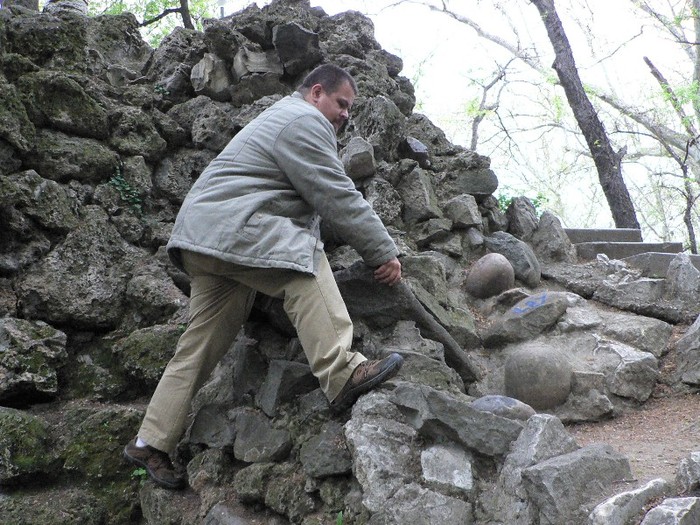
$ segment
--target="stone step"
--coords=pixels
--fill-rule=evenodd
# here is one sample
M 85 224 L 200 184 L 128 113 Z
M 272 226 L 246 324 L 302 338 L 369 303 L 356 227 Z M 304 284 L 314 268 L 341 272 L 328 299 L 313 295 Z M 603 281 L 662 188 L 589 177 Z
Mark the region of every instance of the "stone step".
M 646 252 L 621 259 L 630 266 L 642 270 L 642 276 L 656 278 L 665 278 L 667 274 L 668 269 L 671 262 L 677 255 L 676 253 Z M 700 271 L 700 255 L 689 254 L 690 262 Z
M 592 242 L 643 242 L 641 229 L 624 228 L 602 229 L 576 229 L 573 228 L 564 230 L 573 244 Z
M 647 243 L 643 242 L 582 242 L 574 244 L 576 249 L 578 258 L 582 260 L 590 260 L 595 259 L 598 254 L 604 254 L 611 259 L 621 259 L 648 252 L 660 252 L 673 254 L 683 252 L 683 244 L 679 242 Z

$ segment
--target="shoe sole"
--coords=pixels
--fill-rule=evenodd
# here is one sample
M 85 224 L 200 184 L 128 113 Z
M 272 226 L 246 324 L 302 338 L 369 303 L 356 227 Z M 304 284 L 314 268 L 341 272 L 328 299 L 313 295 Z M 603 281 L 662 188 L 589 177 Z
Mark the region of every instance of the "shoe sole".
M 371 379 L 357 386 L 346 393 L 346 399 L 336 405 L 331 404 L 331 411 L 335 413 L 341 413 L 354 404 L 358 397 L 370 390 L 379 384 L 393 377 L 401 369 L 403 362 L 403 358 L 398 354 L 391 354 L 388 366 L 382 372 Z
M 130 455 L 125 447 L 123 451 L 123 457 L 132 464 L 145 469 L 149 476 L 152 481 L 158 485 L 165 488 L 172 489 L 179 489 L 184 488 L 185 485 L 184 480 L 178 483 L 170 483 L 158 478 L 149 467 L 147 463 L 137 458 Z

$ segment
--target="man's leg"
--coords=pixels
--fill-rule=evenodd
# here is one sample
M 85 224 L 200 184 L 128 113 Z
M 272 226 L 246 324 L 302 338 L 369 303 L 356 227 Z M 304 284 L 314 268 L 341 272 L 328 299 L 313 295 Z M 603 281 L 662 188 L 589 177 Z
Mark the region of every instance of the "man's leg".
M 181 436 L 193 396 L 231 345 L 236 334 L 247 318 L 256 290 L 273 297 L 283 298 L 285 310 L 295 326 L 313 373 L 319 380 L 322 390 L 331 402 L 341 397 L 344 402 L 335 406 L 344 409 L 359 395 L 395 374 L 403 361 L 397 353 L 379 361 L 368 361 L 362 354 L 350 351 L 352 340 L 352 323 L 324 254 L 317 276 L 289 270 L 255 268 L 236 265 L 197 253 L 185 253 L 183 257 L 187 271 L 192 277 L 192 295 L 190 305 L 190 322 L 179 342 L 175 355 L 168 365 L 151 401 L 138 436 L 150 446 L 160 451 L 171 452 Z
M 352 405 L 358 396 L 368 391 L 397 373 L 404 360 L 396 352 L 379 361 L 368 361 L 362 354 L 351 351 L 353 328 L 351 320 L 326 257 L 323 253 L 316 276 L 297 275 L 287 283 L 285 288 L 284 307 L 295 327 L 313 373 L 319 380 L 322 389 L 331 403 L 331 409 L 341 411 Z
M 322 390 L 330 402 L 334 399 L 349 379 L 356 367 L 367 360 L 361 353 L 351 351 L 353 336 L 353 325 L 345 304 L 339 291 L 327 258 L 323 255 L 316 276 L 303 274 L 298 274 L 285 285 L 284 309 L 295 327 L 313 374 L 318 378 Z
M 169 488 L 183 488 L 186 480 L 176 471 L 169 458 L 184 430 L 192 399 L 219 361 L 231 346 L 240 328 L 246 320 L 252 306 L 255 292 L 246 286 L 209 273 L 206 260 L 193 262 L 185 253 L 183 259 L 187 270 L 191 277 L 191 291 L 189 321 L 187 328 L 180 338 L 174 355 L 168 364 L 150 402 L 136 440 L 125 447 L 124 455 L 130 462 L 146 469 L 153 480 L 160 485 Z
M 216 365 L 230 348 L 237 334 L 249 315 L 255 292 L 246 286 L 212 273 L 207 260 L 195 259 L 188 253 L 183 253 L 184 265 L 191 277 L 191 291 L 188 326 L 179 340 L 175 354 L 168 364 L 150 402 L 138 436 L 151 446 L 172 454 L 184 428 L 192 399 Z
M 402 359 L 395 353 L 388 362 L 372 362 L 373 367 L 365 367 L 357 378 L 353 373 L 368 361 L 361 353 L 351 351 L 353 328 L 352 322 L 326 257 L 322 252 L 318 270 L 316 275 L 281 269 L 245 267 L 220 261 L 210 263 L 213 272 L 239 282 L 266 295 L 283 299 L 284 309 L 295 327 L 313 374 L 318 378 L 322 390 L 330 401 L 334 401 L 344 388 L 346 401 L 363 392 L 394 374 L 401 365 Z M 204 255 L 192 254 L 193 258 L 212 259 Z M 357 382 L 350 381 L 351 375 Z

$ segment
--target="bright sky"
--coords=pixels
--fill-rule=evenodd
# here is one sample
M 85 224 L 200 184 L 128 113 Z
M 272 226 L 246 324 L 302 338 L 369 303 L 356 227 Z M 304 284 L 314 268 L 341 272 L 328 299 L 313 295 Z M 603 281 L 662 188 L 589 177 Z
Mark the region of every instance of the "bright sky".
M 510 55 L 498 47 L 477 37 L 474 31 L 465 25 L 410 1 L 390 0 L 311 0 L 311 5 L 321 7 L 330 15 L 353 9 L 368 14 L 375 24 L 375 36 L 384 49 L 401 57 L 404 62 L 403 75 L 413 81 L 420 107 L 416 109 L 426 114 L 443 128 L 454 142 L 465 144 L 469 137 L 464 128 L 469 119 L 459 117 L 468 101 L 480 95 L 480 90 L 473 82 L 488 80 L 484 75 L 493 70 L 498 59 L 502 64 Z M 650 89 L 654 82 L 642 61 L 642 56 L 649 55 L 652 60 L 662 60 L 669 53 L 665 50 L 666 42 L 648 38 L 648 33 L 635 38 L 632 44 L 618 50 L 619 45 L 639 33 L 639 26 L 620 23 L 630 18 L 630 2 L 626 0 L 574 0 L 559 6 L 559 13 L 575 52 L 578 67 L 585 82 L 598 85 L 610 82 L 625 88 L 630 98 Z M 539 49 L 551 50 L 536 8 L 528 2 L 511 2 L 504 8 L 510 18 L 530 20 L 524 26 L 529 34 L 521 34 L 522 40 L 544 42 Z M 507 18 L 492 8 L 500 2 L 493 0 L 488 2 L 476 0 L 469 15 L 480 21 L 486 30 L 513 41 Z M 579 50 L 590 48 L 590 41 L 596 41 L 599 46 L 608 41 L 610 49 L 616 49 L 616 67 L 601 71 L 599 61 L 603 56 L 586 60 Z M 589 15 L 588 25 L 583 27 L 567 21 L 570 9 L 578 8 L 578 18 L 582 9 Z M 249 5 L 250 0 L 228 0 L 227 14 Z M 588 78 L 592 67 L 596 68 L 596 78 Z M 260 0 L 256 3 L 261 7 L 269 0 Z M 549 57 L 543 65 L 547 67 L 552 63 Z M 620 68 L 621 62 L 629 67 Z
M 434 120 L 437 115 L 444 115 L 443 120 L 451 118 L 457 108 L 465 105 L 468 93 L 460 88 L 468 82 L 469 72 L 474 66 L 477 58 L 488 56 L 482 52 L 477 56 L 470 56 L 475 49 L 475 39 L 472 32 L 466 31 L 463 25 L 448 19 L 443 15 L 431 12 L 423 6 L 408 3 L 394 7 L 384 7 L 396 3 L 388 0 L 311 0 L 311 5 L 323 8 L 327 14 L 332 15 L 350 10 L 357 10 L 370 16 L 375 26 L 375 37 L 384 49 L 401 57 L 405 63 L 402 74 L 413 81 L 421 106 L 420 111 L 428 115 Z M 232 13 L 250 4 L 249 0 L 230 0 L 226 5 L 226 14 Z M 261 7 L 270 1 L 255 2 Z

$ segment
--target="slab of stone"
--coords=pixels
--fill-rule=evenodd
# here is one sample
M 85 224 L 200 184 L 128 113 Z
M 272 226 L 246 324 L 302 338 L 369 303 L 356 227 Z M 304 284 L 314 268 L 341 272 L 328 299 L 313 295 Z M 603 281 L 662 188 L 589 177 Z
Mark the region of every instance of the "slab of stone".
M 659 505 L 650 510 L 645 516 L 640 525 L 695 525 L 700 523 L 700 498 L 696 497 L 680 497 L 678 498 L 669 498 L 665 500 Z
M 670 263 L 678 255 L 674 253 L 656 252 L 646 252 L 639 254 L 630 256 L 622 259 L 627 264 L 641 270 L 644 277 L 655 277 L 662 278 L 666 276 Z M 690 261 L 696 268 L 700 270 L 700 255 L 689 255 Z
M 640 229 L 626 228 L 600 229 L 586 228 L 582 229 L 570 228 L 566 228 L 565 231 L 572 243 L 597 242 L 642 242 L 642 235 Z
M 673 488 L 665 479 L 655 479 L 636 489 L 618 494 L 606 500 L 593 509 L 589 517 L 589 525 L 625 525 L 629 523 L 636 523 L 644 515 L 646 506 L 654 500 L 667 496 Z
M 433 438 L 447 438 L 461 444 L 471 450 L 489 456 L 500 456 L 506 453 L 523 428 L 522 423 L 487 412 L 480 411 L 472 407 L 460 396 L 451 395 L 428 387 L 402 382 L 393 392 L 391 400 L 404 415 L 409 424 L 422 435 Z
M 474 482 L 472 470 L 472 456 L 462 448 L 452 444 L 437 444 L 424 449 L 421 453 L 421 466 L 423 478 L 429 486 L 433 486 L 436 490 L 446 493 L 460 492 L 467 496 L 474 488 Z
M 575 244 L 577 256 L 582 260 L 591 260 L 596 258 L 598 254 L 604 254 L 612 259 L 622 259 L 647 252 L 655 252 L 678 253 L 682 252 L 684 246 L 679 242 L 652 243 L 636 242 L 586 242 Z
M 236 459 L 249 463 L 262 463 L 276 461 L 286 458 L 292 446 L 292 441 L 288 430 L 274 428 L 271 423 L 263 414 L 252 412 L 246 412 L 237 415 L 236 419 L 237 433 L 233 449 Z
M 584 523 L 597 498 L 613 488 L 615 482 L 632 479 L 632 473 L 628 459 L 606 444 L 594 444 L 563 455 L 554 457 L 522 470 L 524 487 L 530 499 L 539 510 L 539 523 Z

